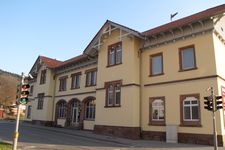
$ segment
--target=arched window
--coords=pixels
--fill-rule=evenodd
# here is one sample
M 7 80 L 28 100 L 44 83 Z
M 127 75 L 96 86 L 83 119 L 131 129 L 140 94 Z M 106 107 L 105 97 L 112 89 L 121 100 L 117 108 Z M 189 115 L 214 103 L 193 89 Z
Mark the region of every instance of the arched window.
M 160 99 L 157 99 L 153 101 L 152 104 L 152 120 L 157 121 L 163 121 L 164 119 L 164 101 Z
M 198 99 L 197 99 L 194 97 L 188 97 L 184 99 L 183 104 L 183 117 L 184 121 L 198 121 L 199 119 L 199 104 Z
M 165 125 L 165 97 L 151 97 L 150 100 L 149 117 L 149 124 L 154 125 Z
M 181 125 L 188 126 L 199 126 L 201 125 L 200 108 L 199 94 L 191 94 L 187 95 L 181 95 L 180 97 L 181 103 L 180 101 L 181 111 Z
M 57 104 L 58 113 L 57 117 L 60 118 L 66 118 L 66 113 L 67 108 L 66 104 L 67 106 L 66 101 L 59 101 Z
M 85 119 L 90 120 L 94 120 L 95 118 L 95 108 L 96 104 L 95 100 L 90 100 L 86 102 L 85 109 L 86 107 L 85 114 Z

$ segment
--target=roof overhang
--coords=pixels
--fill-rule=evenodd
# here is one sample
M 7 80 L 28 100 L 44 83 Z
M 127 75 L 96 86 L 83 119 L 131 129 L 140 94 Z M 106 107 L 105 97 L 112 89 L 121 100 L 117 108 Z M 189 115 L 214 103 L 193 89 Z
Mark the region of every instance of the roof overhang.
M 102 45 L 102 37 L 107 34 L 109 35 L 113 32 L 112 31 L 119 29 L 120 33 L 117 40 L 122 41 L 123 38 L 131 35 L 137 37 L 141 39 L 145 39 L 145 37 L 139 32 L 127 27 L 116 23 L 111 21 L 107 20 L 97 33 L 92 40 L 85 49 L 84 51 L 84 55 L 85 54 L 92 57 L 97 55 L 101 45 Z

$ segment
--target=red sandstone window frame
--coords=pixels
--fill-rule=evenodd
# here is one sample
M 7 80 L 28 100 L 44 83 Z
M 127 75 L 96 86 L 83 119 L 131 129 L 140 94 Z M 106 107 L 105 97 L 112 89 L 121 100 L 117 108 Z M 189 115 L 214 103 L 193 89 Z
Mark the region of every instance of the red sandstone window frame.
M 89 101 L 88 99 L 85 103 L 85 118 L 84 116 L 85 120 L 91 120 L 91 121 L 95 120 L 96 112 L 96 99 L 90 99 Z
M 201 112 L 200 108 L 201 110 L 200 101 L 200 94 L 196 93 L 198 94 L 190 94 L 180 95 L 180 126 L 195 127 L 201 127 L 201 113 L 199 112 Z M 184 103 L 183 103 L 186 98 L 188 98 L 189 97 L 194 97 L 198 102 L 198 113 L 199 119 L 197 120 L 190 120 L 188 121 L 184 119 Z
M 105 107 L 121 107 L 121 94 L 122 80 L 116 80 L 118 81 L 114 81 L 106 82 L 105 84 L 106 94 L 105 98 L 106 97 L 105 103 Z M 112 86 L 112 102 L 110 105 L 108 101 L 109 95 L 108 97 L 109 93 L 109 87 Z M 119 103 L 116 103 L 116 93 L 117 91 L 118 93 L 118 88 L 116 92 L 116 90 L 116 89 L 119 85 L 119 92 L 120 96 Z
M 161 52 L 159 53 L 153 54 L 149 56 L 150 58 L 150 72 L 149 76 L 152 77 L 150 76 L 155 76 L 164 75 L 164 70 L 163 65 L 164 67 L 163 60 L 163 53 Z M 153 62 L 153 58 L 155 57 L 159 57 L 157 56 L 161 56 L 161 72 L 159 73 L 154 73 L 153 70 L 153 64 L 154 66 Z
M 30 94 L 32 96 L 33 95 L 33 91 L 34 87 L 35 86 L 31 85 L 30 88 L 29 96 Z
M 58 101 L 56 105 L 57 105 L 57 110 L 58 108 L 57 113 L 58 111 L 57 118 L 58 119 L 65 119 L 67 116 L 67 102 L 65 100 L 62 100 Z
M 161 97 L 150 97 L 149 100 L 149 125 L 158 126 L 165 126 L 166 115 L 165 111 L 166 113 L 165 106 L 165 97 L 163 96 L 159 96 Z M 152 103 L 157 100 L 162 100 L 164 105 L 163 104 L 164 110 L 164 119 L 162 120 L 158 119 L 160 120 L 153 120 L 153 116 L 152 111 L 153 108 Z
M 193 45 L 187 45 L 189 46 L 182 47 L 178 49 L 179 53 L 179 72 L 187 71 L 192 70 L 193 70 L 197 69 L 196 58 L 195 46 Z M 191 48 L 193 49 L 193 59 L 194 63 L 192 67 L 188 68 L 183 68 L 183 63 L 182 52 L 190 48 Z
M 64 77 L 60 77 L 59 80 L 59 91 L 66 91 L 67 89 L 67 80 L 68 76 L 62 76 Z
M 40 84 L 45 84 L 46 82 L 46 78 L 47 70 L 45 69 L 41 71 Z
M 119 42 L 112 44 L 108 46 L 107 61 L 108 59 L 107 63 L 107 67 L 110 67 L 122 64 L 122 42 Z M 113 56 L 114 59 L 114 63 L 112 64 L 110 64 L 110 51 L 112 47 L 115 47 L 114 50 L 114 55 L 113 53 L 114 57 Z M 120 62 L 117 62 L 117 51 L 116 47 L 119 46 L 120 44 L 121 50 Z
M 79 89 L 80 87 L 81 76 L 81 72 L 76 72 L 78 73 L 71 74 L 71 89 Z M 79 79 L 79 84 L 77 84 L 77 83 Z M 76 80 L 75 81 L 75 79 L 76 79 Z M 76 83 L 75 84 L 75 82 L 76 82 Z
M 86 77 L 86 85 L 85 86 L 87 87 L 96 86 L 97 82 L 97 68 L 93 68 L 85 71 Z M 95 73 L 95 77 L 94 75 Z M 90 79 L 89 77 L 90 75 Z
M 37 107 L 38 110 L 42 110 L 43 109 L 44 99 L 44 95 L 46 94 L 42 93 L 39 93 L 37 97 L 38 98 Z
M 27 110 L 27 119 L 31 119 L 31 113 L 32 105 L 28 105 Z

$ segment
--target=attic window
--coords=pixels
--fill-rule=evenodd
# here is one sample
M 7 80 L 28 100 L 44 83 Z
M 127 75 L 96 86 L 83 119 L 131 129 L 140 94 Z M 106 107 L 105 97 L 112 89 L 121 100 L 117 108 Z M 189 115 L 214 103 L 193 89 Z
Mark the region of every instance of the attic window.
M 108 66 L 112 66 L 117 65 L 122 63 L 122 44 L 120 41 L 119 43 L 113 44 L 108 47 Z
M 40 84 L 45 84 L 46 82 L 46 70 L 43 70 L 41 71 Z

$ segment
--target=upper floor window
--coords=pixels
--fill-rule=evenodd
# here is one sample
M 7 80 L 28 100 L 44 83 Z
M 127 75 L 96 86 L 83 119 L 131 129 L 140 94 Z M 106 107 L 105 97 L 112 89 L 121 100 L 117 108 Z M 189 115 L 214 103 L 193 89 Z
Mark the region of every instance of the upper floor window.
M 71 85 L 71 89 L 75 89 L 80 88 L 80 80 L 81 72 L 77 73 L 71 75 L 72 79 Z
M 199 98 L 199 94 L 193 94 L 189 95 L 182 95 L 181 98 L 181 108 L 182 112 L 181 117 L 181 124 L 184 125 L 200 125 L 200 111 Z
M 44 93 L 39 93 L 37 97 L 38 97 L 38 100 L 37 109 L 43 109 L 44 97 Z
M 41 71 L 40 84 L 45 84 L 46 82 L 46 70 L 43 70 Z
M 110 82 L 106 83 L 106 106 L 120 106 L 121 104 L 121 81 L 113 81 L 115 82 Z
M 194 45 L 189 46 L 185 47 L 179 49 L 179 53 L 180 65 L 180 71 L 183 71 L 195 69 L 197 68 L 196 65 L 195 50 Z
M 67 78 L 69 77 L 65 76 L 60 78 L 59 79 L 60 83 L 59 84 L 59 91 L 66 91 L 67 82 Z
M 114 65 L 121 64 L 122 62 L 122 43 L 120 42 L 109 46 L 108 49 L 108 66 L 112 66 Z
M 96 85 L 97 73 L 97 69 L 95 68 L 96 69 L 87 70 L 86 73 L 86 84 L 87 88 L 89 86 L 95 86 Z
M 163 55 L 162 53 L 158 53 L 158 54 L 151 55 L 150 58 L 150 76 L 161 75 L 163 74 Z
M 30 86 L 30 90 L 29 94 L 32 95 L 33 95 L 33 90 L 34 86 L 32 85 Z
M 90 100 L 86 102 L 85 107 L 86 108 L 85 115 L 85 119 L 94 120 L 95 118 L 95 106 L 96 106 L 95 102 L 96 104 L 95 100 Z
M 164 125 L 165 123 L 165 98 L 163 97 L 152 97 L 154 98 L 150 98 L 150 124 Z

